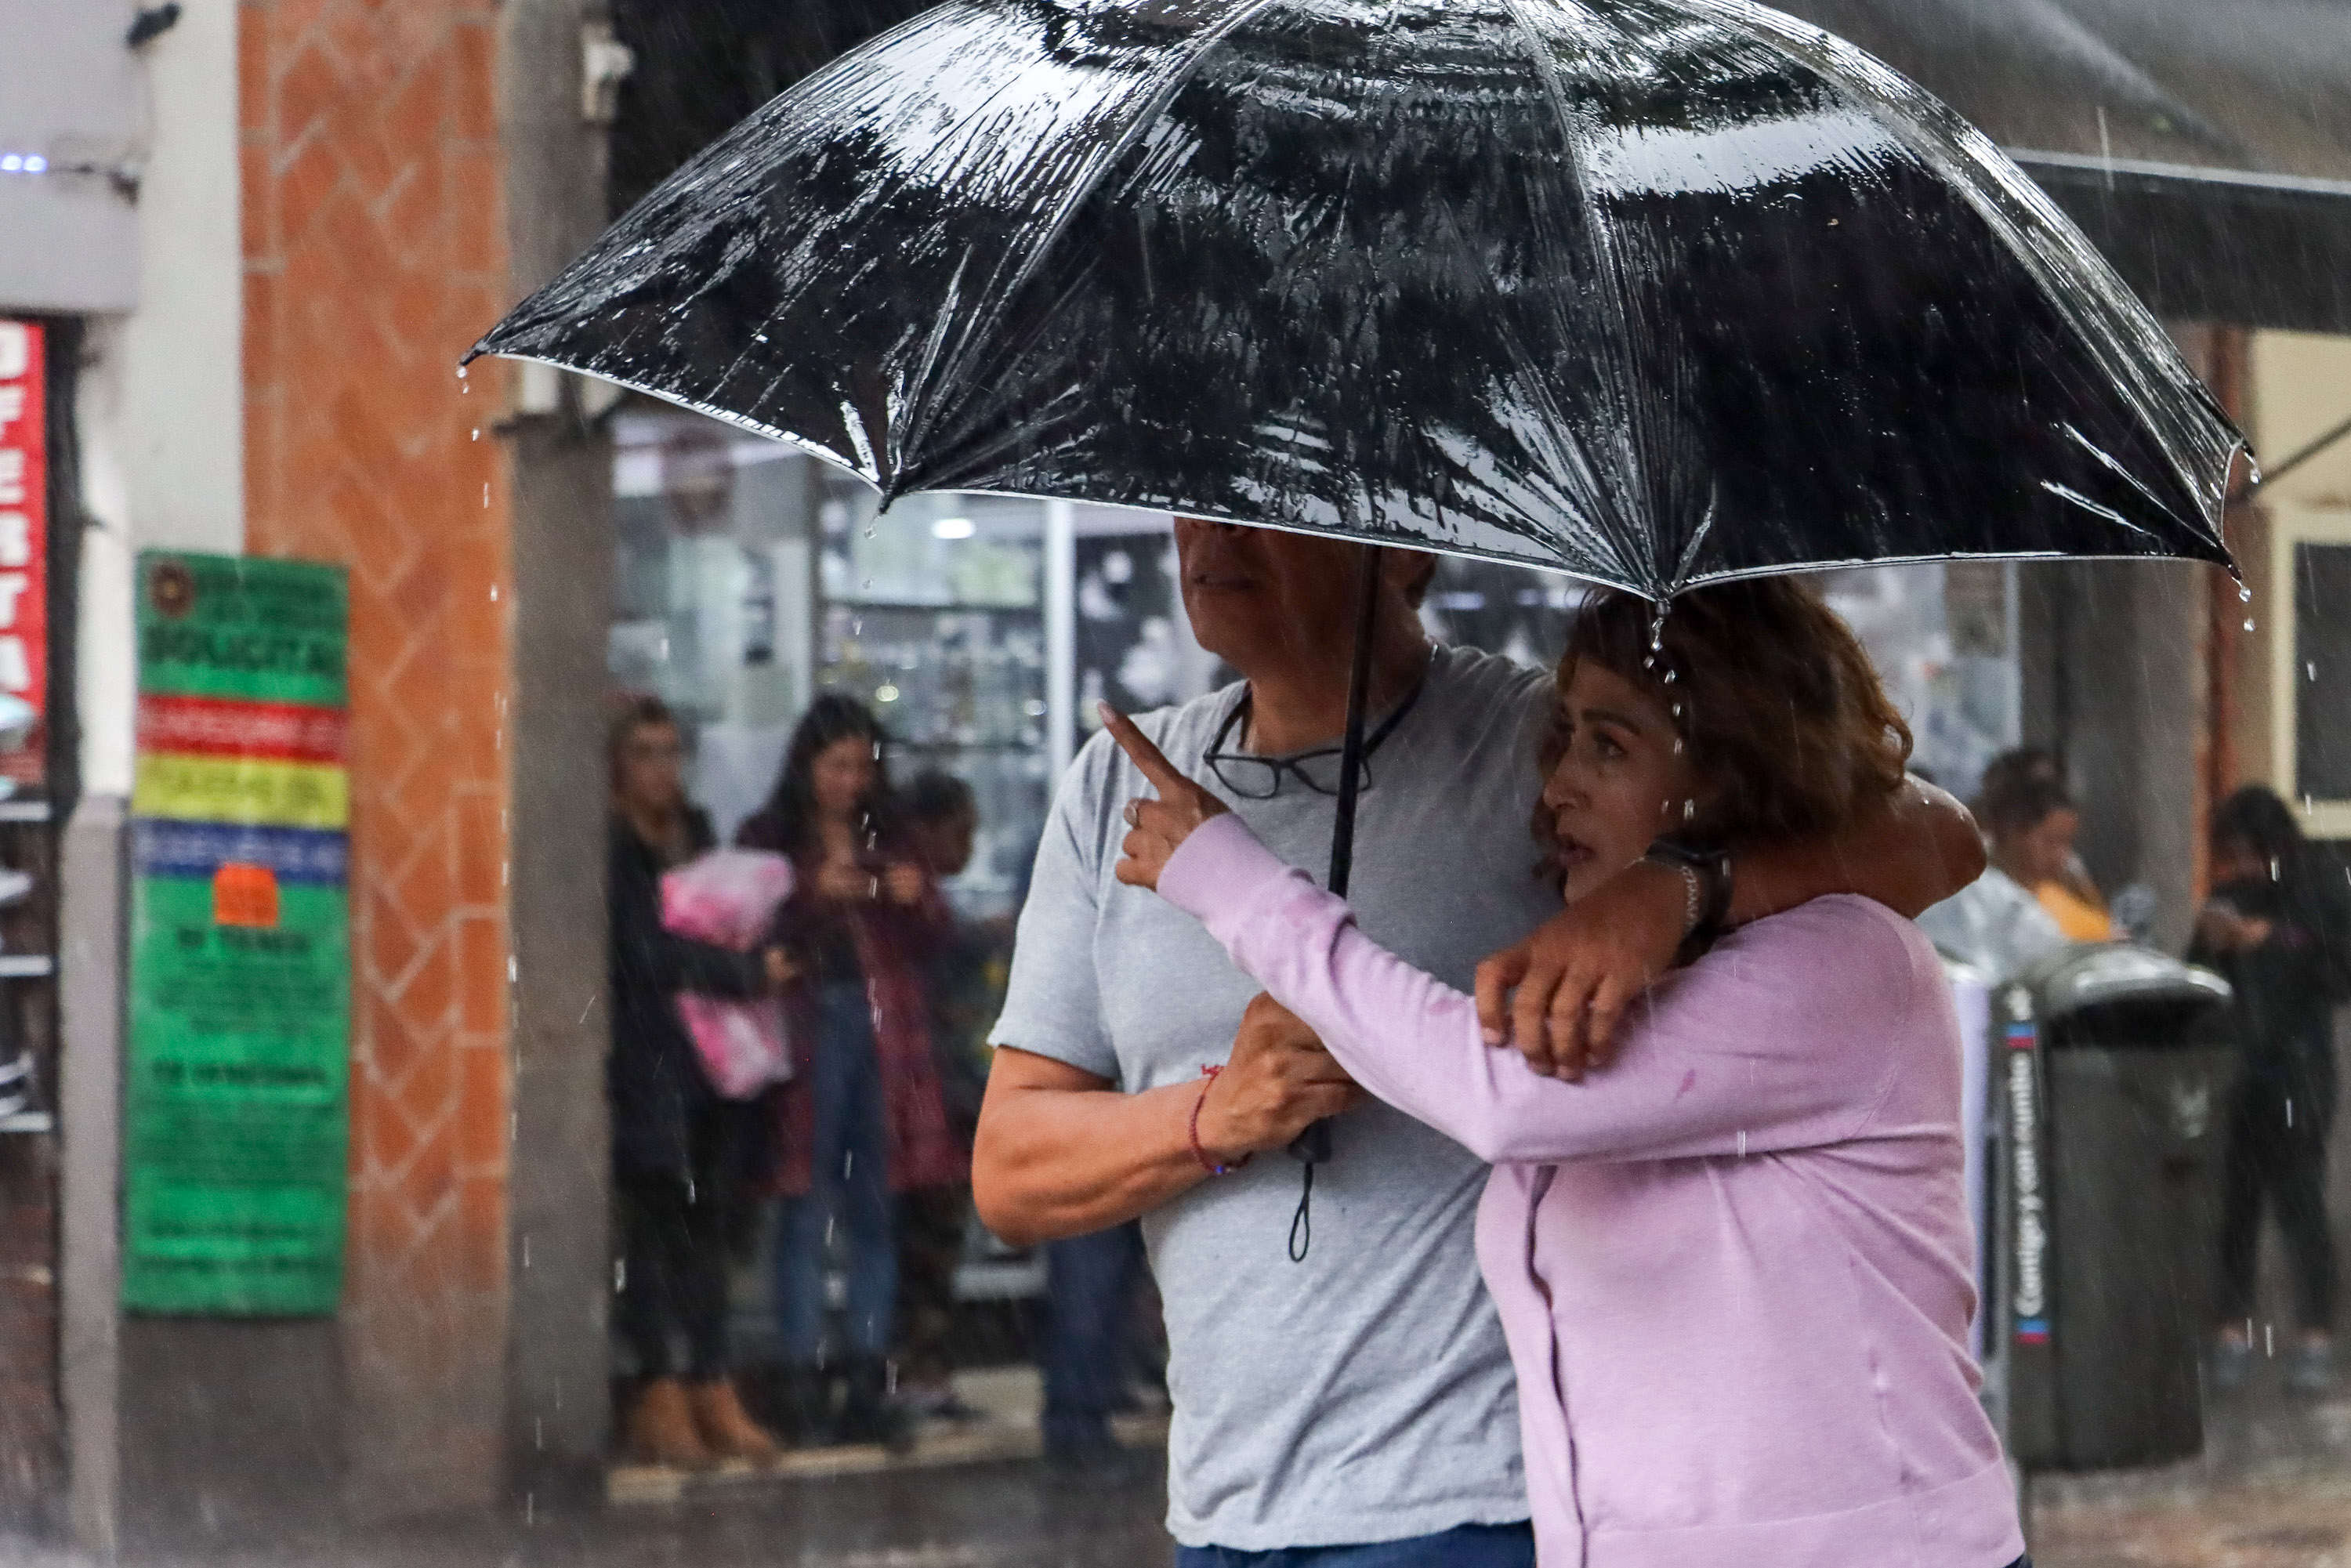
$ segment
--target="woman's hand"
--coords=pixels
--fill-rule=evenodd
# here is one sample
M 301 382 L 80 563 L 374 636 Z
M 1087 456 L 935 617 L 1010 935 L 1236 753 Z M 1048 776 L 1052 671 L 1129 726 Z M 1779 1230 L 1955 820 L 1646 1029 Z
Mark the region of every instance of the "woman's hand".
M 1286 1147 L 1311 1123 L 1344 1113 L 1364 1103 L 1366 1095 L 1327 1052 L 1312 1030 L 1268 995 L 1259 994 L 1249 1003 L 1235 1040 L 1229 1061 L 1211 1082 L 1199 1106 L 1198 1131 L 1201 1146 L 1227 1165 L 1259 1151 Z
M 1625 1005 L 1671 966 L 1683 938 L 1687 891 L 1679 873 L 1643 861 L 1620 873 L 1550 920 L 1524 940 L 1481 963 L 1476 974 L 1477 1009 L 1487 1043 L 1517 1048 L 1538 1074 L 1573 1081 L 1607 1064 L 1614 1029 Z
M 826 860 L 819 866 L 815 878 L 815 889 L 820 896 L 836 902 L 858 903 L 870 902 L 876 896 L 876 879 L 871 871 L 852 858 Z
M 770 991 L 780 991 L 800 977 L 799 966 L 780 946 L 769 946 L 762 952 L 763 973 Z
M 887 865 L 882 873 L 881 883 L 883 891 L 891 903 L 903 906 L 912 906 L 923 901 L 926 888 L 926 880 L 921 867 L 909 863 L 900 862 Z
M 1125 837 L 1115 874 L 1121 883 L 1154 889 L 1169 858 L 1199 824 L 1228 810 L 1216 796 L 1173 767 L 1155 745 L 1131 720 L 1105 705 L 1098 706 L 1102 721 L 1118 744 L 1158 793 L 1158 800 L 1134 799 L 1124 809 L 1124 818 L 1132 830 Z
M 2274 930 L 2271 921 L 2245 916 L 2232 905 L 2217 898 L 2208 904 L 2199 917 L 2199 937 L 2208 946 L 2220 952 L 2236 953 L 2258 947 L 2268 940 Z

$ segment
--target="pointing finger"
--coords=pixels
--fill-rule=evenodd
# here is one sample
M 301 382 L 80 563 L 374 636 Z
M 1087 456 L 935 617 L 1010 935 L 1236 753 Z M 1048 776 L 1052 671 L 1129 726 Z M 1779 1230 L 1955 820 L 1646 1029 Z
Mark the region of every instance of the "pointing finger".
M 1158 747 L 1128 717 L 1103 703 L 1098 705 L 1098 714 L 1118 745 L 1165 800 L 1192 787 L 1192 781 L 1167 760 Z

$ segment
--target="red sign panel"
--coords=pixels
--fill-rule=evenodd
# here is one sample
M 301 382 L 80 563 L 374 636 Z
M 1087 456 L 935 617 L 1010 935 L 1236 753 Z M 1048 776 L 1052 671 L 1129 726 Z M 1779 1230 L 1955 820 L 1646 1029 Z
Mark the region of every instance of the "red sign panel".
M 39 324 L 0 319 L 0 776 L 24 787 L 44 782 L 47 699 L 46 387 L 44 329 Z
M 302 705 L 148 694 L 139 698 L 138 745 L 142 753 L 170 752 L 216 757 L 246 758 L 338 766 L 348 764 L 349 710 Z

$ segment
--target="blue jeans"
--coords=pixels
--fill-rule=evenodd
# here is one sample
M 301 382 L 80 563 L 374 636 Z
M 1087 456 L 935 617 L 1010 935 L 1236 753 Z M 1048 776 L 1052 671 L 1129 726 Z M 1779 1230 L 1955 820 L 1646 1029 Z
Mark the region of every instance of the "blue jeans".
M 1536 1559 L 1531 1524 L 1522 1522 L 1505 1525 L 1466 1525 L 1432 1535 L 1379 1543 L 1247 1552 L 1219 1547 L 1178 1547 L 1176 1568 L 1532 1568 Z
M 1050 1451 L 1072 1452 L 1111 1445 L 1108 1416 L 1126 1395 L 1128 1317 L 1133 1291 L 1144 1267 L 1144 1250 L 1139 1224 L 1129 1222 L 1108 1229 L 1048 1244 L 1048 1321 L 1041 1356 L 1044 1387 L 1043 1439 Z
M 838 1239 L 847 1253 L 846 1351 L 851 1357 L 883 1357 L 890 1347 L 897 1271 L 895 1198 L 888 1185 L 886 1139 L 878 1061 L 865 987 L 858 981 L 826 981 L 819 990 L 816 1038 L 809 1064 L 814 1143 L 811 1189 L 805 1197 L 786 1198 L 779 1208 L 775 1252 L 775 1298 L 785 1359 L 795 1367 L 820 1364 L 826 1329 L 825 1288 L 830 1239 Z

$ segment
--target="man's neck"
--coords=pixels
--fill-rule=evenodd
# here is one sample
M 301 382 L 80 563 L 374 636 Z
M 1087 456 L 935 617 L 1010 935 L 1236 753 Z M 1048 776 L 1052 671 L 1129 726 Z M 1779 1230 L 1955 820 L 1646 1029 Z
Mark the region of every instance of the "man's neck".
M 1334 664 L 1317 663 L 1248 672 L 1251 712 L 1244 744 L 1258 753 L 1278 756 L 1338 743 L 1344 735 L 1351 664 L 1343 659 Z M 1404 698 L 1424 672 L 1431 647 L 1416 622 L 1384 628 L 1374 653 L 1372 688 L 1366 710 L 1374 716 Z

